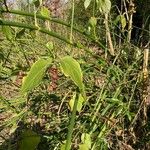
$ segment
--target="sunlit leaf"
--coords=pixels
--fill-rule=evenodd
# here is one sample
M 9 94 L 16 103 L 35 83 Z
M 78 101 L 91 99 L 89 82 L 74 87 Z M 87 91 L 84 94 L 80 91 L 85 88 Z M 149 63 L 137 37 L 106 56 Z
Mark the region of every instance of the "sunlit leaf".
M 81 94 L 79 96 L 77 107 L 77 111 L 80 112 L 82 108 L 84 101 L 85 101 Z M 74 94 L 73 97 L 69 102 L 70 110 L 73 111 L 74 104 L 75 100 L 76 94 Z
M 91 17 L 89 20 L 89 24 L 93 27 L 95 27 L 97 23 L 97 19 L 95 17 Z
M 69 76 L 72 80 L 81 90 L 84 89 L 83 80 L 83 74 L 79 64 L 76 60 L 69 56 L 65 56 L 67 57 L 63 57 L 60 62 L 62 71 L 63 72 L 65 76 Z
M 123 31 L 124 29 L 125 28 L 127 23 L 126 19 L 124 15 L 121 15 L 120 18 L 122 29 Z
M 88 146 L 85 144 L 80 144 L 79 146 L 79 150 L 89 150 Z
M 61 150 L 65 150 L 66 145 L 66 141 L 62 141 L 63 144 L 61 144 L 60 149 Z
M 111 1 L 109 0 L 98 0 L 98 4 L 99 10 L 102 12 L 100 13 L 106 14 L 104 13 L 108 14 L 110 12 L 111 6 Z
M 85 0 L 84 2 L 84 6 L 86 10 L 87 9 L 91 2 L 91 0 Z
M 130 122 L 132 119 L 132 117 L 128 111 L 126 114 Z
M 47 68 L 51 64 L 52 60 L 51 58 L 42 58 L 40 59 L 33 64 L 29 72 L 25 78 L 24 77 L 21 89 L 21 93 L 23 94 L 34 89 L 35 87 L 39 85 L 42 79 Z
M 63 144 L 62 143 L 60 150 L 65 150 L 65 146 L 67 145 Z
M 115 114 L 116 112 L 116 116 L 121 115 L 122 115 L 123 107 L 119 107 L 116 111 Z
M 40 141 L 40 136 L 36 133 L 30 130 L 27 130 L 23 132 L 21 136 L 21 140 L 19 142 L 19 150 L 35 150 L 38 145 Z
M 18 126 L 16 121 L 10 129 L 9 133 L 10 135 L 14 133 L 18 127 Z
M 47 9 L 49 8 L 47 8 L 43 6 L 42 5 L 41 10 L 40 12 L 42 16 L 46 17 L 50 17 L 50 11 Z
M 90 150 L 91 146 L 91 139 L 90 134 L 86 133 L 84 133 L 81 135 L 81 139 L 82 143 L 84 143 Z
M 52 50 L 54 47 L 53 42 L 48 42 L 46 45 L 46 47 L 50 50 Z

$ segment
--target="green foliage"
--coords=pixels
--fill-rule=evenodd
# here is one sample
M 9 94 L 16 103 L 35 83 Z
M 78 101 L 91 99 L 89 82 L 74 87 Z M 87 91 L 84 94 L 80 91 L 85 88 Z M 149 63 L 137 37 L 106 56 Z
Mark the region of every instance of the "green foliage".
M 53 50 L 54 47 L 53 42 L 48 42 L 46 45 L 46 46 L 50 51 Z
M 60 150 L 65 150 L 65 144 L 62 144 Z
M 118 15 L 114 21 L 114 23 L 116 26 L 119 22 L 121 24 L 122 30 L 123 32 L 125 28 L 127 24 L 127 22 L 125 16 L 126 15 Z
M 79 64 L 76 60 L 69 56 L 66 56 L 62 58 L 60 62 L 62 71 L 63 72 L 65 76 L 69 76 L 72 80 L 79 88 L 81 90 L 85 89 L 84 88 L 83 81 L 83 74 Z
M 79 146 L 79 150 L 89 150 L 88 146 L 85 144 L 80 144 Z
M 72 17 L 72 23 L 70 26 L 70 20 L 67 14 L 68 11 L 64 11 L 66 16 L 61 17 L 64 21 L 58 18 L 53 18 L 45 5 L 43 6 L 41 0 L 33 0 L 24 7 L 27 12 L 16 10 L 0 10 L 1 15 L 0 26 L 0 90 L 0 110 L 1 116 L 0 122 L 1 130 L 9 130 L 9 135 L 13 134 L 8 142 L 4 140 L 0 149 L 16 149 L 23 150 L 27 149 L 32 150 L 36 149 L 41 150 L 51 149 L 72 150 L 77 149 L 81 150 L 100 149 L 104 150 L 111 149 L 121 149 L 125 146 L 140 149 L 149 149 L 146 147 L 149 136 L 149 124 L 140 113 L 142 110 L 141 98 L 144 83 L 146 88 L 148 84 L 142 81 L 143 77 L 141 69 L 143 62 L 143 50 L 133 42 L 126 42 L 126 34 L 128 31 L 127 12 L 114 12 L 114 8 L 115 1 L 105 0 L 87 0 L 75 1 L 75 18 Z M 114 56 L 109 55 L 108 39 L 105 35 L 109 28 L 112 37 L 112 41 L 115 51 Z M 136 129 L 138 120 L 147 122 L 141 127 L 138 123 L 140 130 L 140 137 Z M 45 22 L 49 21 L 50 30 L 45 28 Z M 105 28 L 106 19 L 105 16 L 108 16 L 108 28 Z M 63 15 L 60 8 L 55 11 L 60 15 Z M 70 34 L 70 27 L 71 31 L 72 41 L 67 38 Z M 7 139 L 6 133 L 0 137 Z M 6 15 L 13 14 L 13 19 Z M 134 139 L 124 138 L 125 137 L 131 137 L 131 134 Z M 35 21 L 36 18 L 37 27 L 34 25 Z M 61 71 L 58 68 L 60 65 Z M 21 94 L 17 91 L 21 91 Z
M 21 140 L 19 142 L 19 150 L 28 150 L 26 149 L 31 150 L 36 150 L 37 147 L 40 141 L 40 136 L 36 133 L 30 130 L 25 130 L 21 135 Z
M 49 66 L 51 64 L 52 60 L 51 58 L 42 58 L 40 59 L 33 64 L 27 76 L 24 78 L 21 89 L 21 93 L 24 94 L 32 90 L 39 85 L 42 80 L 43 77 L 46 70 Z
M 126 19 L 124 15 L 121 15 L 120 18 L 122 29 L 123 31 L 125 28 L 127 23 Z
M 84 148 L 81 146 L 85 145 L 83 146 L 85 147 L 86 144 L 87 149 L 91 149 L 91 143 L 92 145 L 90 134 L 86 133 L 83 133 L 81 136 L 81 140 L 83 144 L 83 145 L 80 146 L 81 149 L 81 147 Z
M 82 108 L 83 104 L 85 101 L 81 94 L 79 96 L 77 107 L 77 111 L 80 112 Z M 73 110 L 73 108 L 75 100 L 76 94 L 74 94 L 73 97 L 69 102 L 69 105 L 72 112 Z
M 12 30 L 11 27 L 7 26 L 2 26 L 2 30 L 7 39 L 11 41 L 13 38 Z
M 109 0 L 97 0 L 97 4 L 100 11 L 100 12 L 104 14 L 108 14 L 110 12 L 111 6 L 111 1 Z
M 49 8 L 47 8 L 43 6 L 42 5 L 40 12 L 42 16 L 46 17 L 50 17 L 50 11 L 47 9 Z
M 97 19 L 95 17 L 91 17 L 89 20 L 89 26 L 90 24 L 93 28 L 96 27 L 97 23 Z
M 84 6 L 86 10 L 90 4 L 92 0 L 85 0 L 84 2 Z

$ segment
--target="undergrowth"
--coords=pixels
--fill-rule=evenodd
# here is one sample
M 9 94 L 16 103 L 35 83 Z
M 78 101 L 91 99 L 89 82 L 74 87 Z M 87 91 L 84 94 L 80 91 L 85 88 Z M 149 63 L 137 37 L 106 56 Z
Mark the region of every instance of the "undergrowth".
M 101 5 L 94 0 L 87 6 L 86 1 L 73 2 L 68 6 L 72 8 L 66 11 L 70 14 L 65 16 L 66 21 L 51 17 L 48 10 L 41 4 L 33 3 L 29 6 L 33 8 L 33 12 L 27 12 L 15 10 L 7 10 L 6 5 L 0 6 L 0 13 L 1 17 L 0 22 L 0 95 L 0 140 L 1 144 L 0 149 L 17 150 L 37 149 L 40 150 L 55 150 L 59 149 L 64 150 L 74 149 L 85 150 L 105 150 L 109 149 L 116 150 L 130 150 L 135 149 L 145 150 L 150 148 L 150 138 L 149 99 L 145 99 L 149 90 L 148 71 L 149 64 L 145 48 L 139 46 L 140 44 L 130 37 L 129 30 L 125 28 L 129 24 L 124 15 L 116 16 L 116 7 L 112 5 L 110 11 L 109 4 L 110 0 L 106 0 L 108 5 Z M 41 67 L 42 63 L 48 63 L 44 67 Z M 103 8 L 100 13 L 98 7 Z M 107 20 L 109 25 L 107 29 L 106 24 Z M 108 21 L 105 15 L 108 13 Z M 86 11 L 84 7 L 87 7 Z

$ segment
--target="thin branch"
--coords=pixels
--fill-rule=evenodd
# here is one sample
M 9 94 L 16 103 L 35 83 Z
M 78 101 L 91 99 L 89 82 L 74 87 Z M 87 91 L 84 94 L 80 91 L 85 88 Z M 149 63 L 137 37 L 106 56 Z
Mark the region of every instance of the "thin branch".
M 105 47 L 100 41 L 96 41 L 98 40 L 96 39 L 91 35 L 87 34 L 84 30 L 81 30 L 73 26 L 73 30 L 85 36 L 89 39 L 91 40 L 101 47 L 101 48 L 105 49 Z M 39 14 L 36 14 L 36 17 L 39 19 L 46 20 L 57 23 L 63 25 L 67 27 L 71 27 L 71 25 L 59 19 L 55 18 L 51 18 L 43 16 Z M 31 17 L 34 17 L 34 14 L 33 13 L 23 12 L 25 11 L 13 10 L 8 10 L 10 11 L 6 10 L 2 9 L 3 10 L 0 10 L 1 13 L 10 13 L 20 15 Z
M 109 45 L 110 50 L 109 48 L 110 54 L 114 56 L 114 48 L 112 42 L 110 31 L 108 23 L 108 14 L 105 14 L 105 23 L 106 33 Z
M 11 21 L 0 19 L 0 25 L 5 26 L 10 26 L 24 28 L 32 30 L 36 30 L 40 32 L 44 33 L 60 40 L 68 44 L 78 48 L 81 49 L 83 49 L 88 53 L 95 58 L 97 58 L 101 57 L 95 54 L 94 53 L 93 51 L 88 48 L 87 48 L 83 45 L 80 43 L 70 42 L 70 40 L 65 38 L 64 37 L 60 35 L 55 32 L 50 31 L 46 29 L 40 27 L 36 27 L 38 26 L 23 23 Z

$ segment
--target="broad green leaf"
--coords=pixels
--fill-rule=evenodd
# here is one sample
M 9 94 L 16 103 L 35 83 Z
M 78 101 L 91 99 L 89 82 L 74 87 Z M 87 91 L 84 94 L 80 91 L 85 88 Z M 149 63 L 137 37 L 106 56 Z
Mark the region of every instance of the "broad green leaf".
M 60 62 L 62 71 L 63 72 L 65 76 L 69 76 L 72 80 L 79 88 L 81 90 L 85 89 L 84 88 L 83 81 L 83 74 L 79 64 L 76 60 L 69 56 L 65 56 L 67 57 L 63 57 Z
M 30 130 L 27 130 L 23 132 L 21 136 L 21 140 L 19 142 L 19 150 L 35 150 L 38 145 L 40 141 L 40 136 L 36 133 Z
M 85 0 L 84 2 L 84 6 L 86 10 L 87 9 L 91 2 L 91 0 Z
M 13 36 L 11 28 L 8 26 L 2 26 L 2 30 L 8 40 L 12 40 Z
M 40 12 L 42 16 L 46 17 L 50 17 L 50 11 L 47 9 L 49 8 L 47 8 L 43 6 L 42 5 Z
M 80 112 L 82 108 L 84 101 L 85 101 L 81 94 L 79 96 L 77 107 L 77 111 Z M 73 97 L 69 102 L 70 110 L 73 111 L 74 104 L 75 100 L 76 94 L 74 94 Z
M 34 89 L 35 87 L 39 85 L 42 80 L 43 77 L 46 70 L 49 66 L 51 64 L 52 60 L 51 58 L 42 58 L 40 59 L 33 64 L 29 72 L 25 78 L 24 77 L 21 89 L 21 93 L 23 94 Z
M 91 17 L 89 20 L 89 24 L 93 27 L 95 27 L 97 23 L 97 19 L 95 17 Z
M 88 146 L 85 144 L 80 144 L 79 146 L 79 150 L 89 150 Z
M 110 12 L 111 6 L 111 1 L 109 0 L 98 0 L 98 6 L 101 13 L 106 14 L 104 13 L 108 14 Z
M 90 134 L 86 133 L 84 133 L 81 135 L 81 139 L 82 143 L 85 143 L 83 144 L 87 145 L 87 146 L 90 150 L 91 146 L 91 139 Z

